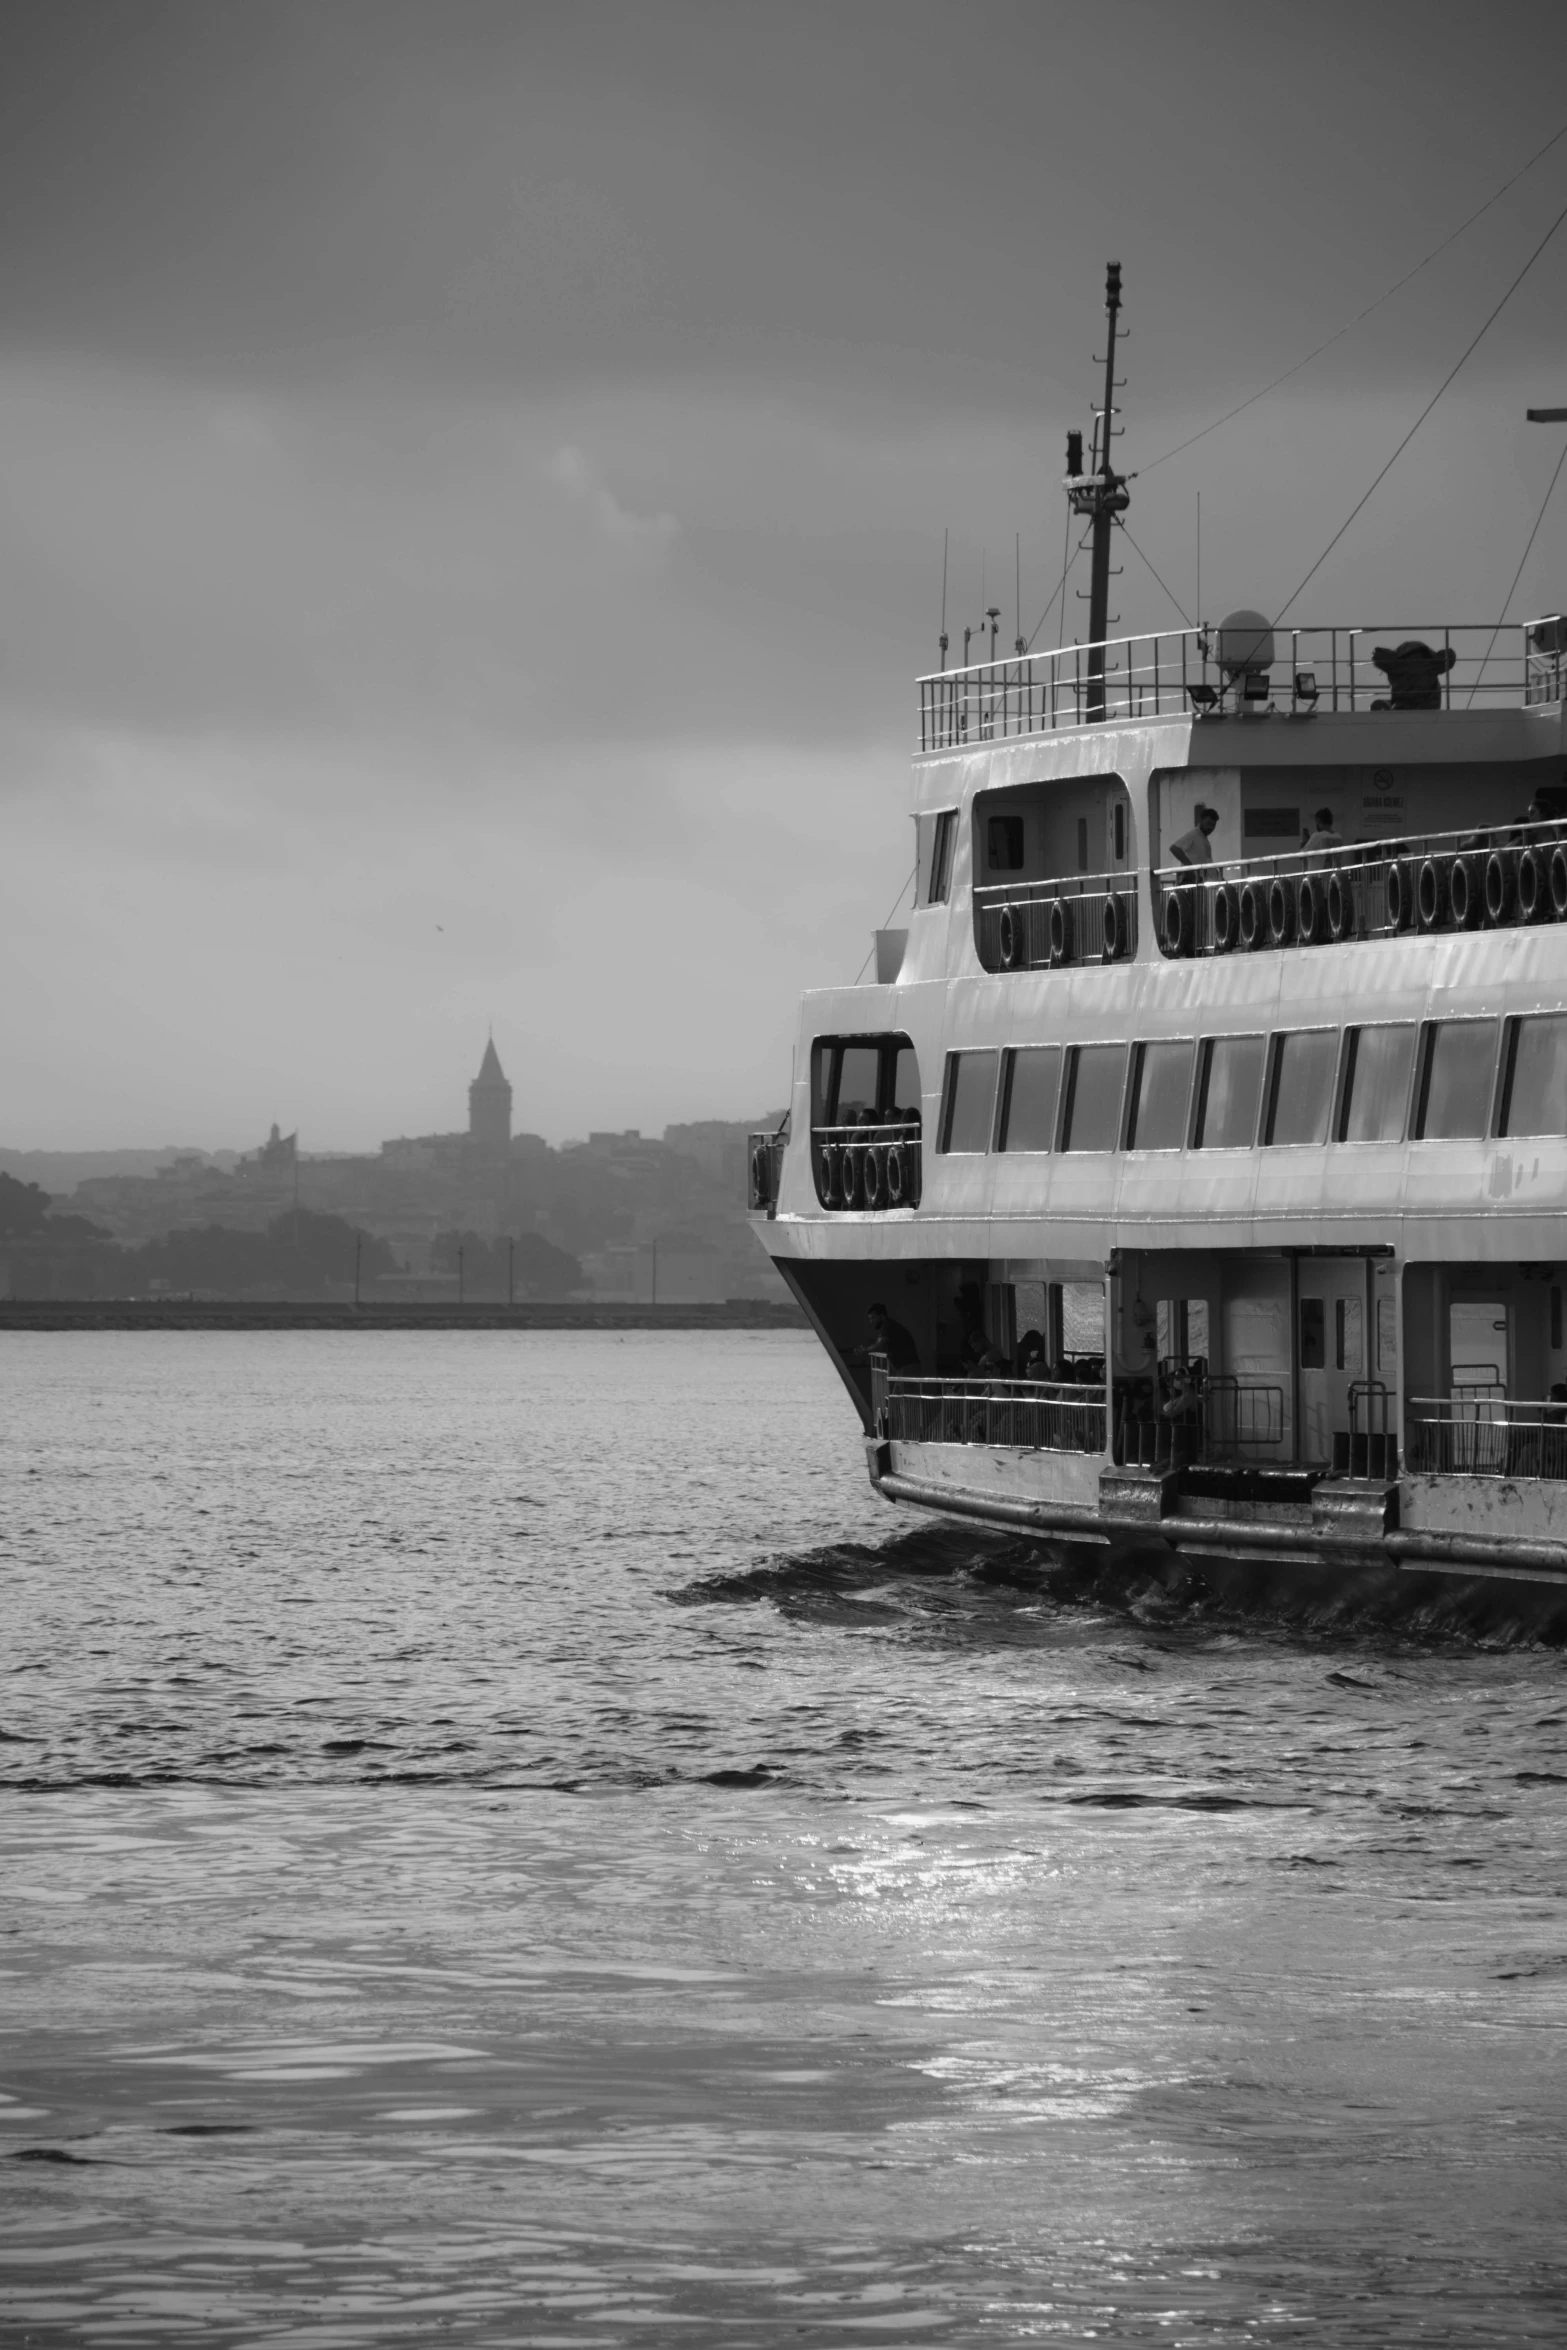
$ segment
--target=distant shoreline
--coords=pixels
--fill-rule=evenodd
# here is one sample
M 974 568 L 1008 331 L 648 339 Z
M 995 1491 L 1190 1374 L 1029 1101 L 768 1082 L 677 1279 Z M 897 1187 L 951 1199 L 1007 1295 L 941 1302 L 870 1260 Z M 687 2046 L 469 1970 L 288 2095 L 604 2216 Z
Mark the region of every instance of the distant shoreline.
M 807 1328 L 805 1317 L 792 1303 L 740 1299 L 722 1304 L 657 1305 L 576 1300 L 457 1304 L 258 1302 L 161 1298 L 133 1300 L 0 1300 L 0 1331 L 43 1332 L 126 1330 L 234 1331 L 289 1330 L 755 1330 Z

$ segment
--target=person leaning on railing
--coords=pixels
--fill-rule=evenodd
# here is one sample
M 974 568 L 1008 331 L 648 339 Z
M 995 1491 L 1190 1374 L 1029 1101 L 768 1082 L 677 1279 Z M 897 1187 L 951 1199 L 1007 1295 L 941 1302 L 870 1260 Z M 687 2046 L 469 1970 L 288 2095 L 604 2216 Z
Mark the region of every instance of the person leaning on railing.
M 870 1334 L 866 1344 L 851 1351 L 845 1359 L 852 1367 L 868 1367 L 874 1354 L 884 1355 L 890 1373 L 918 1372 L 920 1364 L 917 1346 L 910 1332 L 902 1325 L 891 1318 L 884 1302 L 876 1301 L 867 1309 L 867 1319 Z
M 1211 863 L 1214 857 L 1209 840 L 1219 821 L 1218 811 L 1209 806 L 1199 806 L 1193 826 L 1170 844 L 1170 856 L 1182 866 L 1196 866 Z

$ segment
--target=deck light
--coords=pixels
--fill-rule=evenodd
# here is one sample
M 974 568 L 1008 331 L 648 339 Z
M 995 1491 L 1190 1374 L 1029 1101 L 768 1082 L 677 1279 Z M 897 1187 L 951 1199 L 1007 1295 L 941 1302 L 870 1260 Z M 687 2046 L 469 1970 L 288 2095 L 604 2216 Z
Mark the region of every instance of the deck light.
M 1314 706 L 1320 696 L 1315 673 L 1311 670 L 1299 670 L 1294 673 L 1293 689 L 1295 702 Z
M 1266 670 L 1249 669 L 1244 673 L 1243 698 L 1247 704 L 1267 701 L 1271 691 L 1271 678 Z
M 1218 689 L 1208 683 L 1190 683 L 1186 689 L 1194 710 L 1200 714 L 1210 712 L 1219 701 Z

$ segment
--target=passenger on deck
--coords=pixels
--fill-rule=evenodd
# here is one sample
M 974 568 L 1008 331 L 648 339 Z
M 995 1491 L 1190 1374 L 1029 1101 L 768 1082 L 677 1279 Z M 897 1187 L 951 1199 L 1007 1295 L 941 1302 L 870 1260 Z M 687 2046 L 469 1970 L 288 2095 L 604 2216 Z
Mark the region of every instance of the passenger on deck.
M 1028 1329 L 1019 1342 L 1016 1363 L 1016 1376 L 1021 1379 L 1042 1379 L 1049 1375 L 1044 1338 L 1037 1329 Z
M 1180 865 L 1193 866 L 1212 862 L 1210 838 L 1219 820 L 1218 811 L 1210 807 L 1199 806 L 1193 826 L 1170 845 L 1170 854 Z
M 1328 807 L 1321 807 L 1314 814 L 1314 829 L 1304 840 L 1303 846 L 1306 853 L 1336 849 L 1343 846 L 1342 836 L 1334 829 L 1332 809 Z
M 867 1313 L 870 1335 L 866 1345 L 854 1351 L 848 1358 L 851 1364 L 867 1365 L 873 1352 L 885 1354 L 890 1372 L 916 1372 L 921 1368 L 915 1340 L 905 1327 L 891 1318 L 884 1302 L 871 1303 Z
M 973 1328 L 966 1335 L 963 1346 L 964 1370 L 966 1377 L 1008 1376 L 1010 1368 L 1007 1360 L 979 1328 Z

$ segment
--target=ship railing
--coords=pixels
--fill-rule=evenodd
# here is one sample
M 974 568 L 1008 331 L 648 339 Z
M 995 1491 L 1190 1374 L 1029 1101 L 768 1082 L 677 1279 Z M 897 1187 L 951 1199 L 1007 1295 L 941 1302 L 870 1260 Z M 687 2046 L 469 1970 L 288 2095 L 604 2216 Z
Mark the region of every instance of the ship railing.
M 770 1218 L 776 1217 L 784 1156 L 787 1147 L 789 1122 L 786 1116 L 779 1129 L 752 1132 L 748 1137 L 747 1164 L 748 1207 L 753 1211 L 765 1211 Z
M 1277 1452 L 1285 1438 L 1284 1390 L 1277 1384 L 1223 1375 L 1208 1378 L 1200 1393 L 1199 1436 L 1200 1456 L 1204 1461 L 1221 1462 Z
M 1514 927 L 1567 918 L 1567 824 L 1546 819 L 1439 833 L 1419 833 L 1326 849 L 1296 848 L 1202 865 L 1161 867 L 1154 872 L 1156 919 L 1161 949 L 1169 957 L 1203 956 L 1423 933 Z
M 916 1113 L 875 1122 L 813 1126 L 812 1156 L 817 1198 L 820 1206 L 833 1211 L 881 1211 L 919 1206 L 922 1186 L 921 1118 Z
M 1279 1451 L 1285 1436 L 1284 1391 L 1279 1385 L 1226 1375 L 1194 1377 L 1161 1406 L 1152 1380 L 1116 1384 L 1116 1458 L 1127 1465 L 1149 1469 L 1168 1469 L 1203 1463 L 1223 1465 L 1265 1458 Z
M 977 953 L 986 971 L 1027 970 L 1118 961 L 1135 954 L 1137 935 L 1137 892 L 1135 875 L 1125 870 L 978 887 L 973 891 Z
M 1105 1450 L 1106 1406 L 1104 1396 L 1069 1382 L 986 1378 L 928 1377 L 920 1374 L 876 1372 L 873 1361 L 873 1406 L 878 1432 L 885 1440 L 913 1443 L 975 1444 L 1007 1449 L 1100 1454 Z
M 1412 1471 L 1433 1475 L 1558 1481 L 1567 1480 L 1567 1401 L 1510 1399 L 1469 1392 L 1444 1398 L 1411 1397 L 1408 1415 L 1408 1465 Z
M 1399 1444 L 1396 1429 L 1396 1399 L 1384 1382 L 1369 1379 L 1351 1382 L 1348 1392 L 1349 1430 L 1333 1432 L 1333 1473 L 1390 1482 L 1397 1477 Z
M 1283 713 L 1305 721 L 1320 711 L 1353 713 L 1388 708 L 1456 709 L 1546 705 L 1561 701 L 1567 682 L 1567 619 L 1552 615 L 1530 622 L 1275 628 L 1270 669 L 1228 677 L 1215 661 L 1216 632 L 1209 628 L 1162 632 L 1019 654 L 919 678 L 920 751 L 932 752 L 1104 722 L 1133 722 L 1166 716 Z M 1384 669 L 1374 657 L 1412 646 L 1424 648 L 1430 660 Z M 1102 655 L 1102 674 L 1091 674 L 1090 651 Z

